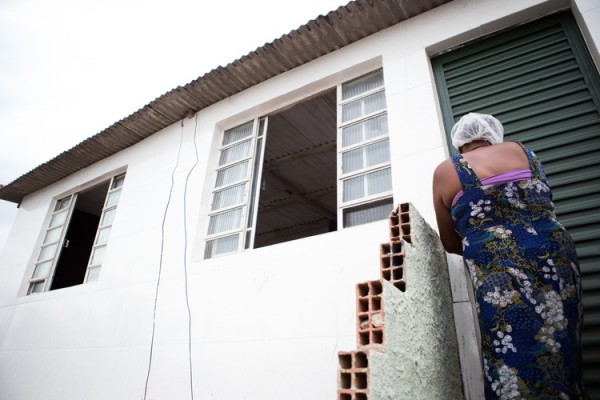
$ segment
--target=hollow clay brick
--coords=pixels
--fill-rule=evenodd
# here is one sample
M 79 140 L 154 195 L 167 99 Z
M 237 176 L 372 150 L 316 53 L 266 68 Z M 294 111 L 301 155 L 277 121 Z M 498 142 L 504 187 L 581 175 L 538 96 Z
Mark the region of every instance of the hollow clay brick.
M 338 400 L 368 400 L 370 372 L 368 359 L 369 353 L 365 351 L 358 350 L 349 352 L 338 352 L 339 365 Z
M 390 240 L 395 241 L 404 240 L 409 243 L 412 243 L 411 231 L 410 214 L 410 203 L 400 203 L 397 208 L 390 213 L 389 218 Z
M 370 346 L 380 346 L 384 344 L 384 316 L 383 303 L 381 298 L 382 294 L 382 283 L 379 279 L 375 281 L 370 281 L 357 284 L 356 289 L 356 305 L 357 327 L 357 344 L 359 347 Z
M 406 283 L 404 277 L 405 257 L 406 255 L 402 247 L 402 241 L 391 241 L 388 243 L 381 244 L 380 253 L 380 272 L 381 278 L 390 282 L 397 288 L 402 291 L 406 291 Z

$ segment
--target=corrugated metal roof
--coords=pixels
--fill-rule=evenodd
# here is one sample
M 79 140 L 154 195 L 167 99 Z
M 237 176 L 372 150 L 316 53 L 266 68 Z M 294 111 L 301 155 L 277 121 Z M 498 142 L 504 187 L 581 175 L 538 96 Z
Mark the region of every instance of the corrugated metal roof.
M 180 120 L 189 112 L 196 112 L 255 85 L 327 54 L 384 29 L 446 3 L 452 0 L 356 0 L 324 16 L 320 16 L 295 30 L 259 48 L 223 67 L 219 67 L 189 83 L 171 90 L 132 114 L 18 178 L 9 184 L 0 188 L 0 199 L 18 203 L 27 195 L 43 188 L 128 147 Z

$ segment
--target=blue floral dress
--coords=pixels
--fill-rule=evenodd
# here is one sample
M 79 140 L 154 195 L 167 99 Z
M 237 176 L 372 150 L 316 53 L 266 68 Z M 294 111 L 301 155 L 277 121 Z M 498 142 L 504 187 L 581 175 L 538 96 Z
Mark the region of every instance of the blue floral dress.
M 473 283 L 482 341 L 485 394 L 486 399 L 580 399 L 583 393 L 580 346 L 580 330 L 582 318 L 580 275 L 573 241 L 562 225 L 556 220 L 551 191 L 540 163 L 534 153 L 521 145 L 528 156 L 532 178 L 484 186 L 461 155 L 455 155 L 452 159 L 463 189 L 463 194 L 452 207 L 451 212 L 453 227 L 462 239 L 464 261 Z

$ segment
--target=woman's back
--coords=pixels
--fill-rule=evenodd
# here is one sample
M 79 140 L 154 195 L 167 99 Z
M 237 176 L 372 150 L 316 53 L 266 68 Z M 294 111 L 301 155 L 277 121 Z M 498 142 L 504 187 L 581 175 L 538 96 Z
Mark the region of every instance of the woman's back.
M 582 391 L 579 357 L 579 329 L 581 320 L 579 276 L 574 245 L 569 235 L 555 218 L 551 192 L 537 157 L 519 144 L 505 143 L 474 150 L 452 158 L 463 193 L 455 198 L 451 211 L 452 225 L 462 239 L 464 260 L 472 280 L 478 307 L 486 381 L 486 398 L 580 398 Z M 519 155 L 512 152 L 515 145 L 526 160 L 524 166 Z M 560 371 L 555 369 L 556 364 L 565 366 Z M 491 151 L 496 147 L 503 147 L 502 151 Z
M 462 156 L 469 164 L 473 169 L 479 178 L 483 179 L 513 170 L 531 168 L 526 154 L 520 144 L 516 142 L 505 142 L 500 144 L 483 146 L 464 154 Z
M 451 130 L 452 144 L 460 154 L 439 164 L 434 173 L 432 192 L 437 224 L 443 246 L 447 251 L 463 255 L 464 263 L 472 280 L 480 326 L 485 395 L 486 399 L 524 398 L 529 399 L 580 399 L 584 393 L 581 366 L 580 330 L 582 319 L 581 290 L 575 247 L 569 235 L 556 219 L 550 190 L 540 163 L 533 153 L 518 143 L 503 143 L 504 128 L 496 118 L 488 114 L 470 113 L 461 117 Z
M 481 148 L 463 155 L 454 156 L 452 160 L 461 188 L 452 199 L 451 213 L 454 229 L 463 237 L 475 234 L 480 235 L 485 234 L 489 228 L 501 225 L 507 228 L 522 225 L 524 221 L 555 225 L 552 230 L 563 229 L 555 218 L 551 192 L 544 173 L 536 156 L 530 151 L 518 143 L 510 142 Z

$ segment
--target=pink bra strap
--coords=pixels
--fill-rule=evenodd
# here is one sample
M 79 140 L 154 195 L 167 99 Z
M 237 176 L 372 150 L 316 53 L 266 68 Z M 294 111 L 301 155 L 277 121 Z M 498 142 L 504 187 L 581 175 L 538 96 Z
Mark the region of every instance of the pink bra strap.
M 530 169 L 519 169 L 515 170 L 492 176 L 481 180 L 481 186 L 499 184 L 514 181 L 527 180 L 532 178 L 532 174 Z M 459 190 L 459 191 L 454 197 L 452 203 L 452 207 L 463 194 L 463 190 Z

